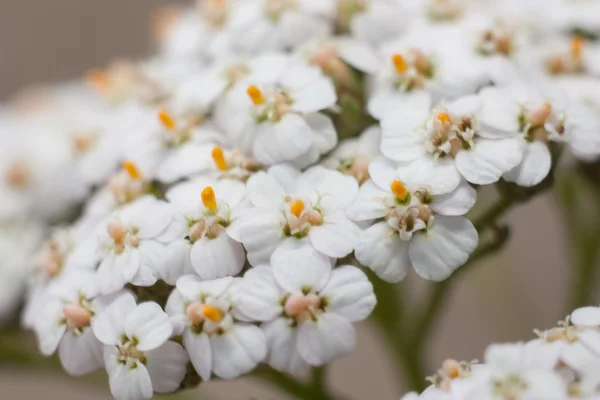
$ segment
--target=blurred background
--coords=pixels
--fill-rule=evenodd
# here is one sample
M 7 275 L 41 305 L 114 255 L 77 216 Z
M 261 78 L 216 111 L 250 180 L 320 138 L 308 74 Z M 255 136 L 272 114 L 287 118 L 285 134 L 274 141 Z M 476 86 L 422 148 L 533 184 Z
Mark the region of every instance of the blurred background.
M 533 337 L 533 328 L 551 328 L 568 313 L 568 290 L 574 277 L 565 224 L 554 193 L 548 193 L 512 211 L 507 217 L 514 231 L 509 244 L 499 255 L 484 261 L 455 281 L 438 322 L 434 327 L 427 351 L 426 370 L 432 374 L 448 355 L 461 360 L 481 359 L 485 348 L 491 342 L 515 341 Z M 187 2 L 159 0 L 0 0 L 0 99 L 6 100 L 20 88 L 33 84 L 64 80 L 84 73 L 88 68 L 105 64 L 119 55 L 140 56 L 148 53 L 152 46 L 150 23 L 153 11 L 160 7 Z M 355 399 L 397 399 L 403 394 L 402 385 L 391 361 L 387 358 L 376 331 L 367 322 L 359 326 L 358 349 L 350 356 L 333 364 L 330 377 L 332 386 Z M 20 368 L 0 362 L 0 396 L 1 400 L 51 398 L 96 400 L 111 399 L 104 373 L 90 379 L 70 379 L 62 371 L 45 368 Z M 247 399 L 286 399 L 252 378 L 245 378 L 232 382 L 212 382 L 192 393 L 185 394 L 186 398 L 238 400 Z M 418 297 L 421 282 L 412 276 L 402 286 Z

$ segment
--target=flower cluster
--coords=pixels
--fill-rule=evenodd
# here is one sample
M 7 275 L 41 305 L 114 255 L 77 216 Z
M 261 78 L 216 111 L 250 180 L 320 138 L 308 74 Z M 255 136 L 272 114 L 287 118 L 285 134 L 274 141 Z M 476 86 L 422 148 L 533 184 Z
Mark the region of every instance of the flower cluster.
M 476 361 L 461 362 L 451 359 L 446 359 L 436 374 L 428 378 L 431 384 L 421 395 L 410 393 L 404 396 L 401 400 L 498 400 L 521 399 L 568 400 L 580 399 L 595 400 L 600 397 L 600 307 L 584 307 L 576 310 L 556 327 L 545 331 L 535 331 L 538 338 L 527 342 L 500 344 L 492 344 L 486 349 L 483 364 Z
M 600 159 L 600 48 L 587 38 L 600 34 L 600 20 L 592 17 L 595 5 L 554 0 L 541 8 L 533 2 L 366 0 L 203 0 L 187 8 L 163 10 L 155 18 L 156 54 L 145 60 L 118 60 L 106 68 L 90 70 L 81 80 L 25 92 L 0 110 L 0 223 L 14 232 L 0 238 L 0 318 L 14 309 L 26 283 L 28 293 L 21 323 L 36 333 L 43 354 L 58 353 L 65 370 L 75 376 L 106 368 L 113 396 L 119 400 L 136 400 L 178 390 L 189 375 L 234 379 L 264 362 L 277 370 L 296 374 L 347 355 L 356 346 L 353 323 L 367 318 L 376 305 L 373 287 L 361 265 L 389 283 L 401 281 L 412 268 L 423 280 L 442 281 L 465 263 L 478 245 L 478 231 L 465 215 L 475 204 L 479 187 L 501 181 L 515 187 L 537 187 L 550 175 L 564 147 L 581 160 Z M 451 366 L 466 375 L 470 365 Z

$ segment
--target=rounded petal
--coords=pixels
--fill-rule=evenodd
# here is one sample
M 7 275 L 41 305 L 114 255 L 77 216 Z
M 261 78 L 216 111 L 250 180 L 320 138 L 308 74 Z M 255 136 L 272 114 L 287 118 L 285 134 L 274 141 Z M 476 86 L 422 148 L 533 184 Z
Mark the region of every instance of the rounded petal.
M 189 355 L 191 361 L 196 371 L 203 381 L 207 381 L 210 380 L 212 369 L 212 354 L 209 336 L 204 332 L 197 334 L 188 329 L 186 329 L 183 334 L 183 343 Z
M 408 242 L 402 241 L 397 233 L 385 222 L 381 222 L 374 225 L 363 232 L 355 250 L 355 254 L 358 261 L 372 270 L 383 280 L 393 283 L 401 281 L 406 275 L 411 264 L 409 259 Z
M 477 194 L 475 189 L 465 182 L 463 181 L 455 190 L 449 193 L 433 197 L 433 201 L 430 205 L 433 211 L 442 215 L 464 215 L 474 206 L 477 198 Z
M 283 185 L 278 181 L 276 177 L 269 173 L 261 171 L 250 177 L 247 184 L 247 192 L 248 198 L 255 207 L 276 207 L 280 204 L 286 195 L 286 191 Z M 284 168 L 290 168 L 292 167 L 285 166 Z
M 341 172 L 328 169 L 322 166 L 314 166 L 303 173 L 300 177 L 297 183 L 296 189 L 293 194 L 309 196 L 314 204 L 318 203 L 323 209 L 332 211 L 339 210 L 344 210 L 352 204 L 358 192 L 358 184 L 354 178 L 343 174 Z
M 462 178 L 455 165 L 454 161 L 448 158 L 435 159 L 429 156 L 425 156 L 398 168 L 397 172 L 400 180 L 409 185 L 418 187 L 423 186 L 428 187 L 433 195 L 437 195 L 451 192 L 457 188 L 460 183 Z
M 225 334 L 219 335 L 213 335 L 211 338 L 211 345 L 213 357 L 213 370 L 216 375 L 224 379 L 233 379 L 250 371 L 260 362 L 263 361 L 267 353 L 266 342 L 263 332 L 257 326 L 245 324 L 234 324 Z
M 148 400 L 152 398 L 153 392 L 152 382 L 147 369 L 143 364 L 138 363 L 135 368 L 120 364 L 112 370 L 109 376 L 109 381 L 111 393 L 116 400 Z
M 337 97 L 334 85 L 328 77 L 323 76 L 318 79 L 304 86 L 293 91 L 292 95 L 293 99 L 292 109 L 299 113 L 308 113 L 317 112 L 331 107 L 336 104 Z
M 306 241 L 290 238 L 281 245 L 273 254 L 271 260 L 274 276 L 278 284 L 287 291 L 293 293 L 301 293 L 308 288 L 313 292 L 317 292 L 324 287 L 330 277 L 332 266 L 331 259 L 315 249 Z
M 589 306 L 577 309 L 572 312 L 570 321 L 576 326 L 585 327 L 596 327 L 600 326 L 600 307 L 593 307 Z
M 67 373 L 73 376 L 80 376 L 94 372 L 103 366 L 103 345 L 95 336 L 92 329 L 88 328 L 80 335 L 76 335 L 71 332 L 66 332 L 59 346 L 59 355 L 61 364 Z
M 129 292 L 125 292 L 118 297 L 106 308 L 92 320 L 91 325 L 95 336 L 103 343 L 107 345 L 115 345 L 120 342 L 121 337 L 126 331 L 125 327 L 129 316 L 136 308 L 136 301 L 133 295 Z
M 507 181 L 516 183 L 520 186 L 529 187 L 537 185 L 547 176 L 551 169 L 552 161 L 551 155 L 547 145 L 541 142 L 536 141 L 525 145 L 522 162 L 510 171 L 504 174 L 503 178 Z
M 234 276 L 240 273 L 245 263 L 246 259 L 245 253 L 242 245 L 229 237 L 228 235 L 223 232 L 215 238 L 211 239 L 205 237 L 195 242 L 191 249 L 191 262 L 197 274 L 202 278 L 208 280 L 230 276 Z
M 256 159 L 263 164 L 270 165 L 293 160 L 299 157 L 308 151 L 312 144 L 312 140 L 311 129 L 307 122 L 298 114 L 288 113 L 279 121 L 274 123 L 268 122 L 262 124 L 258 126 L 256 138 L 253 147 L 253 154 Z
M 348 219 L 343 211 L 339 211 L 325 216 L 323 224 L 319 226 L 311 227 L 309 234 L 309 239 L 314 247 L 322 253 L 333 258 L 340 258 L 344 257 L 353 251 L 361 235 L 361 229 L 353 222 Z
M 137 338 L 137 349 L 141 351 L 146 351 L 155 349 L 161 345 L 170 338 L 173 332 L 173 328 L 168 315 L 164 312 L 158 304 L 153 302 L 146 302 L 138 305 L 131 313 L 128 317 L 125 328 L 125 332 L 130 339 Z
M 509 138 L 500 140 L 490 140 L 481 138 L 477 140 L 475 146 L 470 150 L 459 151 L 455 158 L 456 167 L 463 177 L 471 183 L 481 185 L 485 185 L 497 182 L 501 178 L 503 174 L 511 170 L 520 163 L 523 155 L 522 150 L 517 140 L 513 138 Z
M 147 360 L 146 367 L 151 378 L 153 390 L 158 393 L 168 393 L 176 391 L 180 386 L 182 381 L 186 374 L 189 358 L 187 353 L 181 345 L 172 341 L 168 341 L 157 348 L 146 352 Z
M 416 128 L 422 126 L 429 115 L 429 109 L 411 109 L 409 108 L 398 113 L 394 113 L 381 121 L 382 135 L 381 146 L 381 150 L 384 155 L 392 160 L 406 162 L 415 160 L 419 158 L 429 156 L 425 145 L 426 139 Z
M 432 227 L 425 232 L 414 235 L 409 244 L 409 256 L 415 270 L 422 278 L 435 281 L 440 281 L 447 278 L 459 267 L 465 263 L 478 244 L 478 234 L 472 223 L 464 217 L 439 215 L 435 217 Z
M 384 203 L 383 199 L 389 195 L 389 191 L 381 189 L 370 179 L 361 186 L 353 204 L 346 210 L 346 215 L 351 219 L 355 221 L 363 221 L 372 220 L 384 217 L 387 214 L 388 210 Z
M 316 366 L 324 365 L 347 355 L 354 350 L 356 343 L 356 336 L 355 331 L 351 323 L 341 315 L 325 313 L 320 315 L 316 321 L 307 321 L 298 328 L 298 350 L 305 361 L 310 364 Z
M 338 267 L 333 270 L 329 281 L 325 287 L 320 291 L 320 296 L 326 299 L 327 312 L 337 314 L 352 322 L 363 320 L 368 317 L 374 308 L 377 302 L 374 292 L 373 286 L 363 271 L 358 268 L 349 265 Z
M 138 272 L 141 266 L 141 257 L 138 250 L 127 248 L 121 255 L 109 254 L 101 263 L 97 272 L 98 287 L 103 294 L 110 294 L 118 291 L 124 287 L 127 283 L 131 281 Z
M 309 369 L 309 366 L 300 355 L 297 342 L 298 334 L 298 330 L 287 318 L 278 318 L 273 321 L 261 324 L 261 328 L 265 335 L 268 347 L 268 352 L 266 362 L 272 367 L 280 371 L 290 373 L 296 375 L 301 375 Z
M 284 295 L 283 291 L 275 280 L 272 267 L 256 267 L 251 269 L 244 275 L 239 295 L 236 302 L 236 306 L 241 313 L 252 320 L 263 321 L 273 320 L 282 313 L 283 309 L 281 301 Z
M 521 105 L 513 97 L 509 89 L 490 87 L 482 89 L 479 94 L 482 100 L 482 106 L 479 117 L 480 120 L 486 129 L 484 131 L 496 131 L 510 133 L 515 133 L 519 131 L 519 126 L 518 117 L 521 112 Z
M 49 356 L 55 352 L 66 331 L 66 325 L 60 322 L 63 315 L 63 304 L 59 301 L 52 301 L 43 307 L 43 312 L 40 312 L 35 321 L 34 327 L 39 344 L 40 350 L 44 355 Z
M 177 281 L 176 287 L 187 300 L 195 301 L 203 295 L 217 297 L 226 291 L 234 281 L 234 277 L 227 277 L 206 281 L 203 280 L 197 276 L 193 275 L 189 275 L 181 278 Z
M 384 157 L 380 157 L 375 160 L 369 165 L 369 174 L 372 180 L 378 188 L 383 189 L 381 190 L 389 191 L 391 185 L 394 180 L 398 178 L 397 173 L 397 164 L 388 159 Z
M 243 215 L 239 222 L 239 226 L 242 240 L 247 252 L 247 258 L 252 266 L 269 265 L 272 254 L 284 238 L 280 213 L 276 209 L 256 208 Z
M 159 262 L 159 272 L 161 279 L 170 285 L 175 285 L 177 281 L 180 277 L 194 273 L 190 255 L 191 245 L 189 241 L 185 240 L 177 240 L 166 246 Z

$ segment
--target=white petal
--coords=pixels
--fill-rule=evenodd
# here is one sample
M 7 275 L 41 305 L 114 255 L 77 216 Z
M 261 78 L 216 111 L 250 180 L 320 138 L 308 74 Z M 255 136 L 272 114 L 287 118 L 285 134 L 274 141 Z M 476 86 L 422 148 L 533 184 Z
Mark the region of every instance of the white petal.
M 600 326 L 600 307 L 596 307 L 588 306 L 589 307 L 584 307 L 574 310 L 571 315 L 571 322 L 575 325 L 582 327 L 595 327 Z
M 40 350 L 44 355 L 49 356 L 55 352 L 66 331 L 66 325 L 60 322 L 63 315 L 63 304 L 59 301 L 51 301 L 42 308 L 43 312 L 40 312 L 36 319 L 34 326 L 36 334 L 38 339 Z
M 197 334 L 188 329 L 186 329 L 183 334 L 183 343 L 190 357 L 190 359 L 196 371 L 204 381 L 210 380 L 212 369 L 212 354 L 209 336 L 204 332 Z
M 429 155 L 425 146 L 425 138 L 416 128 L 422 126 L 429 115 L 429 109 L 415 109 L 407 108 L 407 109 L 397 113 L 392 114 L 381 121 L 382 135 L 381 146 L 381 150 L 384 155 L 392 160 L 405 162 L 414 160 Z
M 390 190 L 390 186 L 395 179 L 398 179 L 397 172 L 397 163 L 394 162 L 384 157 L 379 157 L 369 165 L 369 174 L 372 180 L 376 186 L 383 190 L 388 191 Z
M 111 393 L 116 400 L 147 400 L 151 399 L 153 395 L 153 391 L 151 379 L 147 369 L 143 364 L 139 363 L 134 369 L 126 365 L 118 365 L 112 372 L 109 377 Z
M 224 379 L 232 379 L 249 372 L 260 362 L 264 360 L 267 351 L 266 346 L 266 341 L 263 333 L 257 326 L 244 324 L 234 324 L 227 332 L 221 335 L 213 335 L 211 338 L 211 345 L 213 357 L 213 370 L 216 375 Z
M 264 321 L 268 321 L 274 319 L 282 313 L 283 309 L 281 302 L 284 293 L 275 280 L 272 267 L 256 267 L 251 269 L 244 275 L 238 298 L 236 302 L 237 308 L 247 317 L 253 320 Z
M 371 74 L 376 73 L 379 67 L 378 62 L 378 57 L 369 46 L 359 41 L 351 39 L 341 39 L 338 51 L 340 58 L 353 67 L 363 72 Z
M 473 149 L 467 150 L 459 151 L 455 158 L 456 167 L 463 177 L 472 183 L 480 185 L 485 185 L 493 183 L 499 180 L 502 175 L 517 166 L 520 162 L 522 158 L 522 149 L 519 145 L 518 141 L 513 138 L 509 138 L 500 140 L 493 140 L 478 138 L 476 143 Z
M 259 125 L 253 148 L 253 156 L 260 162 L 266 165 L 271 165 L 296 159 L 309 150 L 312 144 L 312 132 L 310 127 L 302 117 L 296 114 L 288 113 L 279 121 L 274 123 L 268 122 Z
M 213 165 L 213 161 L 211 157 L 211 152 L 214 146 L 213 145 L 199 144 L 193 142 L 189 142 L 175 149 L 174 149 L 164 161 L 160 165 L 156 174 L 158 180 L 167 183 L 172 183 L 180 179 L 191 176 L 210 169 Z
M 170 322 L 169 316 L 165 313 L 157 303 L 151 302 L 146 302 L 138 305 L 129 316 L 125 328 L 125 332 L 130 339 L 137 338 L 137 350 L 144 351 L 151 350 L 156 348 L 165 342 L 173 334 L 173 328 Z
M 529 187 L 534 186 L 541 182 L 548 174 L 550 170 L 552 162 L 551 155 L 547 145 L 541 142 L 535 141 L 536 142 L 526 144 L 522 161 L 517 167 L 506 173 L 503 176 L 506 181 L 513 182 L 521 186 Z
M 231 277 L 226 277 L 208 281 L 204 281 L 197 276 L 193 275 L 181 277 L 177 282 L 177 288 L 187 300 L 195 301 L 203 295 L 217 297 L 224 293 L 235 280 Z
M 309 365 L 303 360 L 299 353 L 297 341 L 298 329 L 290 323 L 289 319 L 283 318 L 278 318 L 270 322 L 264 323 L 261 326 L 266 338 L 268 347 L 268 353 L 266 361 L 270 366 L 280 371 L 290 373 L 296 375 L 301 375 L 309 369 Z
M 463 217 L 439 215 L 435 217 L 432 227 L 428 229 L 426 233 L 414 235 L 409 244 L 409 251 L 410 259 L 417 274 L 427 280 L 440 281 L 446 279 L 459 267 L 465 263 L 478 244 L 478 235 L 472 223 L 467 219 Z
M 307 288 L 315 292 L 319 291 L 328 281 L 331 271 L 331 259 L 319 252 L 306 241 L 290 238 L 283 243 L 274 253 L 271 259 L 271 263 L 276 281 L 284 289 L 292 293 L 300 293 Z
M 168 245 L 164 250 L 159 265 L 159 273 L 161 278 L 170 285 L 175 285 L 177 281 L 180 277 L 194 273 L 194 270 L 191 261 L 190 255 L 191 245 L 189 241 L 185 240 L 177 240 Z
M 71 332 L 66 332 L 59 346 L 59 353 L 61 364 L 68 373 L 73 376 L 80 376 L 94 372 L 103 366 L 103 357 L 102 352 L 103 346 L 94 335 L 91 328 L 86 328 L 81 335 L 76 335 Z
M 312 227 L 309 233 L 309 238 L 313 246 L 322 253 L 333 258 L 340 258 L 344 257 L 353 251 L 361 235 L 361 229 L 353 222 L 348 219 L 343 211 L 339 211 L 325 216 L 323 225 Z
M 383 280 L 393 283 L 401 281 L 405 276 L 411 264 L 409 259 L 408 242 L 402 241 L 396 231 L 391 228 L 386 222 L 381 222 L 376 224 L 364 231 L 355 250 L 355 254 L 358 261 L 372 270 Z
M 373 290 L 373 286 L 365 274 L 358 268 L 351 266 L 342 266 L 334 269 L 328 283 L 320 292 L 320 296 L 327 299 L 327 312 L 340 315 L 352 322 L 363 320 L 368 317 L 374 308 L 377 302 Z
M 455 165 L 453 160 L 448 157 L 438 159 L 434 159 L 430 156 L 426 156 L 418 159 L 408 164 L 399 167 L 397 172 L 400 180 L 409 185 L 419 187 L 424 185 L 428 187 L 433 195 L 448 193 L 456 189 L 460 183 L 462 178 Z
M 121 255 L 112 254 L 108 255 L 102 262 L 99 267 L 97 272 L 98 284 L 101 293 L 106 294 L 114 293 L 123 288 L 126 284 L 132 280 L 139 270 L 141 265 L 141 258 L 138 249 L 127 248 Z
M 158 393 L 168 393 L 176 391 L 179 387 L 187 371 L 187 364 L 189 360 L 187 353 L 180 344 L 170 341 L 168 341 L 161 346 L 153 350 L 146 352 L 147 360 L 146 367 L 151 378 L 153 390 Z
M 304 116 L 313 133 L 313 143 L 311 151 L 316 151 L 319 156 L 332 150 L 338 144 L 338 136 L 335 127 L 331 118 L 321 113 L 311 113 Z M 311 160 L 310 165 L 318 160 L 317 159 Z
M 346 356 L 353 351 L 356 345 L 356 335 L 351 323 L 343 317 L 335 314 L 325 313 L 318 317 L 317 322 L 307 321 L 299 327 L 298 338 L 298 350 L 305 361 L 310 364 L 316 366 L 324 365 L 333 361 L 338 358 Z
M 592 352 L 597 356 L 600 356 L 600 332 L 594 329 L 586 329 L 578 335 L 578 339 Z M 596 363 L 599 364 L 600 360 Z
M 205 237 L 195 242 L 191 250 L 191 262 L 197 274 L 202 278 L 207 280 L 225 277 L 226 276 L 234 276 L 240 273 L 245 263 L 246 258 L 244 250 L 242 245 L 232 239 L 223 232 L 213 239 L 209 239 Z
M 276 207 L 280 204 L 286 195 L 286 191 L 280 182 L 272 174 L 261 171 L 255 174 L 248 180 L 247 187 L 247 195 L 252 204 L 257 207 L 266 207 L 264 208 Z M 285 168 L 293 169 L 287 166 Z
M 134 224 L 139 229 L 138 236 L 141 239 L 145 239 L 157 237 L 160 234 L 166 229 L 173 219 L 175 210 L 171 204 L 154 199 L 152 200 L 154 201 L 147 203 L 152 205 L 148 207 L 138 216 L 136 216 Z M 148 215 L 152 215 L 152 218 L 148 218 Z
M 258 208 L 252 210 L 244 215 L 239 222 L 243 243 L 248 253 L 247 258 L 252 266 L 269 265 L 271 256 L 275 250 L 282 241 L 284 237 L 280 214 L 276 209 Z
M 170 318 L 173 328 L 173 336 L 181 335 L 183 331 L 187 326 L 188 320 L 186 313 L 186 308 L 183 296 L 179 290 L 174 289 L 169 296 L 169 297 L 165 306 L 165 311 Z
M 96 337 L 103 343 L 107 345 L 115 345 L 120 342 L 121 337 L 126 331 L 125 327 L 127 322 L 128 316 L 136 309 L 136 302 L 134 297 L 130 292 L 125 292 L 117 298 L 105 309 L 92 320 L 91 326 Z
M 327 210 L 344 210 L 351 205 L 358 192 L 358 184 L 354 178 L 343 174 L 341 172 L 328 169 L 322 166 L 315 166 L 304 172 L 300 177 L 294 194 L 299 194 L 311 197 L 312 202 L 316 204 L 319 201 L 320 206 Z
M 449 193 L 433 197 L 433 200 L 430 206 L 436 213 L 444 215 L 464 215 L 474 206 L 477 198 L 477 194 L 475 189 L 465 182 L 463 181 L 455 190 Z
M 509 89 L 489 87 L 491 88 L 484 88 L 479 94 L 483 102 L 481 111 L 479 116 L 480 120 L 486 127 L 503 132 L 512 133 L 518 132 L 519 126 L 518 117 L 521 111 L 521 106 L 512 96 Z
M 294 90 L 291 94 L 293 100 L 292 109 L 299 113 L 308 113 L 317 112 L 331 107 L 336 104 L 337 97 L 334 85 L 329 78 L 324 76 L 301 88 Z
M 370 179 L 361 186 L 353 204 L 346 210 L 346 215 L 354 221 L 363 221 L 372 220 L 384 217 L 387 214 L 388 210 L 382 199 L 389 195 L 389 191 L 381 189 Z

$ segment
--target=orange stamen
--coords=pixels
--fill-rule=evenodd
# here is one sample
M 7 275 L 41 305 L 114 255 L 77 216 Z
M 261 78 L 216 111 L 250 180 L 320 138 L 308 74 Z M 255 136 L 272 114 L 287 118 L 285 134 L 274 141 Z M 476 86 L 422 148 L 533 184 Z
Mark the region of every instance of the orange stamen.
M 571 39 L 570 45 L 572 58 L 577 60 L 581 58 L 581 54 L 584 46 L 585 40 L 582 36 L 576 36 Z
M 408 192 L 404 184 L 398 180 L 394 180 L 391 185 L 391 190 L 398 199 L 403 200 L 407 198 Z
M 212 157 L 215 164 L 218 169 L 224 171 L 228 170 L 228 166 L 226 162 L 222 148 L 218 146 L 215 146 L 212 151 Z
M 261 91 L 257 86 L 253 85 L 247 89 L 247 93 L 255 105 L 259 105 L 264 104 L 264 97 Z
M 172 130 L 176 128 L 176 123 L 173 117 L 165 110 L 161 110 L 158 115 L 159 120 L 160 120 L 164 127 L 168 129 L 168 130 Z
M 223 318 L 223 316 L 221 312 L 218 308 L 208 305 L 204 305 L 203 314 L 204 316 L 213 322 L 217 322 L 216 323 L 220 322 Z
M 290 207 L 290 211 L 295 217 L 299 218 L 303 211 L 305 207 L 303 201 L 299 200 L 295 200 L 291 205 Z
M 205 207 L 212 211 L 216 210 L 217 208 L 217 203 L 215 193 L 212 187 L 208 186 L 202 191 L 201 195 L 202 201 Z
M 451 120 L 450 114 L 443 112 L 442 113 L 438 113 L 436 117 L 442 124 L 449 123 Z
M 392 61 L 397 72 L 401 74 L 404 73 L 407 69 L 407 65 L 405 59 L 399 54 L 394 54 L 392 57 Z
M 125 161 L 123 164 L 123 168 L 129 175 L 132 179 L 136 180 L 140 180 L 142 179 L 142 175 L 138 167 L 133 162 L 129 161 Z

